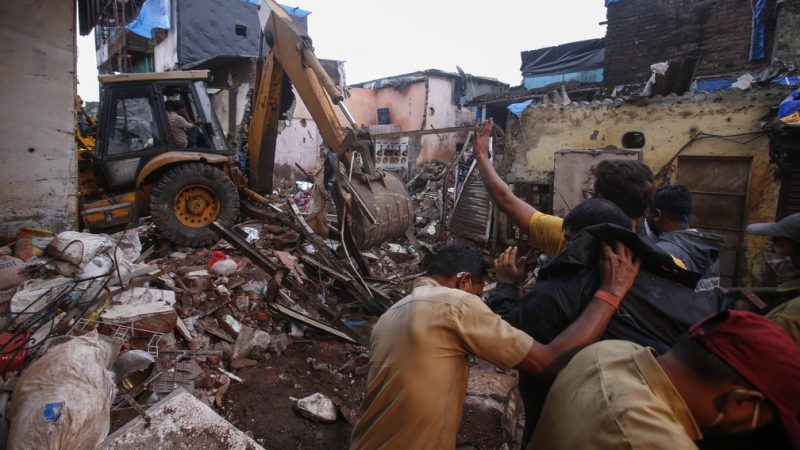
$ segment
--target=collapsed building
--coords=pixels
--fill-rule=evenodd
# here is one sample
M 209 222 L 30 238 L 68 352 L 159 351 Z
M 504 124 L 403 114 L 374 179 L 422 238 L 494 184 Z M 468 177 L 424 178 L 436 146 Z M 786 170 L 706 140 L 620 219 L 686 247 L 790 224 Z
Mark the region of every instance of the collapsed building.
M 685 183 L 695 196 L 694 226 L 726 236 L 721 268 L 724 285 L 759 284 L 767 275 L 758 261 L 762 244 L 743 235 L 744 225 L 799 211 L 795 129 L 772 123 L 773 110 L 796 84 L 798 48 L 793 32 L 799 13 L 795 4 L 765 1 L 754 12 L 747 1 L 650 2 L 643 0 L 608 0 L 608 31 L 605 38 L 522 52 L 522 86 L 512 88 L 491 78 L 431 69 L 350 85 L 343 99 L 354 119 L 374 136 L 376 166 L 402 176 L 415 201 L 413 234 L 359 251 L 360 267 L 337 237 L 334 209 L 320 208 L 319 190 L 310 186 L 325 146 L 311 114 L 299 98 L 277 136 L 274 193 L 249 196 L 268 212 L 232 227 L 218 227 L 219 242 L 208 248 L 177 247 L 158 239 L 149 225 L 111 236 L 66 232 L 77 227 L 78 207 L 74 196 L 62 194 L 79 190 L 75 165 L 74 118 L 55 113 L 73 109 L 74 14 L 54 2 L 29 2 L 26 9 L 0 6 L 5 41 L 24 49 L 24 57 L 3 46 L 18 93 L 5 86 L 9 99 L 32 98 L 4 122 L 10 137 L 2 147 L 5 218 L 1 232 L 10 237 L 24 226 L 40 228 L 23 237 L 29 251 L 22 271 L 12 265 L 14 278 L 1 295 L 5 336 L 3 369 L 41 382 L 43 360 L 79 372 L 82 365 L 56 358 L 71 352 L 44 352 L 67 338 L 79 351 L 91 353 L 92 366 L 114 368 L 117 380 L 101 370 L 98 386 L 120 389 L 110 400 L 101 388 L 91 391 L 90 406 L 108 400 L 109 415 L 95 424 L 106 448 L 219 445 L 327 448 L 345 446 L 363 394 L 368 357 L 364 344 L 377 314 L 405 293 L 424 268 L 424 251 L 455 237 L 493 248 L 527 241 L 526 231 L 513 227 L 493 207 L 470 156 L 473 124 L 491 116 L 500 127 L 493 143 L 496 167 L 519 195 L 538 209 L 563 215 L 587 196 L 589 169 L 601 159 L 640 159 L 654 170 L 660 183 Z M 259 44 L 255 4 L 245 0 L 168 2 L 79 0 L 79 27 L 84 34 L 98 24 L 98 63 L 102 71 L 210 70 L 213 107 L 229 140 L 244 134 Z M 473 367 L 459 441 L 482 449 L 518 445 L 520 406 L 515 377 L 481 363 Z M 35 405 L 21 413 L 53 424 L 80 399 L 66 393 L 56 402 L 24 392 Z M 44 115 L 38 136 L 11 132 L 39 113 Z M 336 86 L 346 86 L 341 62 L 321 61 Z M 204 13 L 218 13 L 221 25 L 201 34 Z M 307 31 L 307 11 L 287 9 Z M 130 361 L 110 367 L 120 349 L 128 350 Z M 130 30 L 146 18 L 145 37 Z M 756 30 L 752 37 L 728 32 L 737 28 Z M 13 394 L 12 374 L 0 396 Z M 314 210 L 323 223 L 309 223 Z M 31 347 L 18 345 L 30 337 Z

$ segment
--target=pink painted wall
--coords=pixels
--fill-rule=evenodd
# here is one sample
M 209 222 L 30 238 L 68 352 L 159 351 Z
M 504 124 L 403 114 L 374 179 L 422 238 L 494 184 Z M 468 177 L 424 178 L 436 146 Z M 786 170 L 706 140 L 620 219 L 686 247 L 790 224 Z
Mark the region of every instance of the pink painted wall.
M 389 87 L 374 90 L 359 88 L 350 88 L 350 96 L 345 103 L 358 124 L 369 125 L 377 124 L 377 108 L 389 108 L 391 122 L 399 127 L 401 131 L 415 131 L 424 126 L 425 129 L 459 126 L 472 123 L 474 113 L 466 108 L 459 111 L 451 101 L 453 87 L 450 78 L 429 77 L 428 112 L 423 124 L 423 118 L 425 111 L 425 81 L 420 81 L 406 86 L 399 90 Z M 420 153 L 417 159 L 417 166 L 433 160 L 449 162 L 454 158 L 457 143 L 464 143 L 466 133 L 450 133 L 449 134 L 421 136 Z

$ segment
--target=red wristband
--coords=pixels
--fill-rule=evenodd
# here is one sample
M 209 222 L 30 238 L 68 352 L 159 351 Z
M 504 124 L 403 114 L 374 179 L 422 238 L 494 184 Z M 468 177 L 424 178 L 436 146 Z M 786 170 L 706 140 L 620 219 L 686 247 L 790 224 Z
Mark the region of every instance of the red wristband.
M 608 304 L 614 308 L 614 309 L 618 309 L 621 302 L 622 298 L 614 295 L 607 291 L 602 289 L 599 289 L 595 292 L 594 297 Z

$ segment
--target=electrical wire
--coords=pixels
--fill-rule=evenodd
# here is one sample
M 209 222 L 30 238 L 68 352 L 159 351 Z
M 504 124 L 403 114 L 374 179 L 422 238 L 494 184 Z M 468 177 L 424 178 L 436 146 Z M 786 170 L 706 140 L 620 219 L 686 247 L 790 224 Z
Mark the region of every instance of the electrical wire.
M 717 139 L 735 143 L 741 145 L 746 145 L 764 136 L 768 136 L 766 132 L 760 130 L 757 131 L 726 135 L 720 135 L 702 132 L 698 132 L 675 153 L 658 171 L 655 175 L 655 180 L 666 180 L 672 168 L 676 159 L 689 147 L 694 143 L 700 140 L 707 139 Z M 751 138 L 742 141 L 733 138 L 751 136 Z

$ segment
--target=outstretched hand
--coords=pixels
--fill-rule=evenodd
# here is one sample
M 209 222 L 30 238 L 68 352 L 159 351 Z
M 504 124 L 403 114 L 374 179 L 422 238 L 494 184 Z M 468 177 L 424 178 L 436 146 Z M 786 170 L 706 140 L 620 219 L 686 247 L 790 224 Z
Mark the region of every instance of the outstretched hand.
M 495 273 L 498 283 L 512 283 L 514 284 L 522 282 L 524 278 L 523 261 L 517 262 L 517 255 L 518 249 L 515 245 L 507 248 L 495 261 Z
M 489 140 L 493 127 L 493 119 L 490 118 L 475 127 L 475 143 L 473 149 L 475 160 L 488 159 L 489 155 Z
M 639 259 L 635 258 L 632 251 L 621 242 L 616 241 L 613 248 L 606 243 L 602 243 L 605 257 L 602 266 L 602 283 L 600 288 L 619 298 L 624 297 L 630 289 L 638 273 L 641 263 Z

